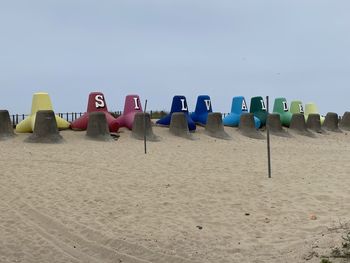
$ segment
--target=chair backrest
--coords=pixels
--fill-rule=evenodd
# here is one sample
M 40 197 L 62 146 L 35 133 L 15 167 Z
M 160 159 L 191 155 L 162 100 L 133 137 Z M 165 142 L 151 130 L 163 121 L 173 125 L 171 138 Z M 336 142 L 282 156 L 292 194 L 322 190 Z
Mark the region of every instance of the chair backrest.
M 288 103 L 287 105 L 287 100 L 285 98 L 281 97 L 280 98 L 276 98 L 274 102 L 273 112 L 282 114 L 286 112 L 289 112 Z
M 318 108 L 316 104 L 312 102 L 305 104 L 305 115 L 314 114 L 319 114 L 319 112 Z
M 187 114 L 188 114 L 188 107 L 186 97 L 181 95 L 176 95 L 178 96 L 174 96 L 173 99 L 171 109 L 171 113 L 176 112 L 183 112 Z
M 131 113 L 142 112 L 142 107 L 139 96 L 137 95 L 127 95 L 125 99 L 124 109 L 123 114 L 125 115 Z
M 212 112 L 212 108 L 211 101 L 210 97 L 207 95 L 199 95 L 197 98 L 196 106 L 195 111 L 196 114 L 200 114 Z
M 243 113 L 248 113 L 248 109 L 246 101 L 244 97 L 242 96 L 236 96 L 235 98 L 234 96 L 232 100 L 231 113 L 234 113 L 240 115 Z
M 292 102 L 291 100 L 290 108 L 290 112 L 294 114 L 299 113 L 304 114 L 304 110 L 302 101 L 298 100 L 293 100 Z
M 264 100 L 261 96 L 251 97 L 250 109 L 250 113 L 265 112 L 266 112 L 266 106 Z
M 99 111 L 104 112 L 108 112 L 108 110 L 104 95 L 102 92 L 91 92 L 89 95 L 88 100 L 87 111 L 88 113 L 93 112 Z
M 51 100 L 49 94 L 44 92 L 33 93 L 31 112 L 31 115 L 35 114 L 40 110 L 53 110 L 53 108 Z

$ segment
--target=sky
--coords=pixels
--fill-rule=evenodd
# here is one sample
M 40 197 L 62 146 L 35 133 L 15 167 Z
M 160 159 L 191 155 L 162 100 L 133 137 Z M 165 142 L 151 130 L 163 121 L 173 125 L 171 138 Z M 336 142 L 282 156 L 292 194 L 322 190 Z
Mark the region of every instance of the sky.
M 306 102 L 315 102 L 322 114 L 332 111 L 341 115 L 346 111 L 350 111 L 350 0 L 157 0 L 10 0 L 0 0 L 0 108 L 9 110 L 10 114 L 30 112 L 32 93 L 44 91 L 50 94 L 55 112 L 78 112 L 86 110 L 88 94 L 94 91 L 104 92 L 109 111 L 123 110 L 125 95 L 138 94 L 143 102 L 148 99 L 148 109 L 169 111 L 174 94 L 186 96 L 190 110 L 194 111 L 197 95 L 209 95 L 212 101 L 213 111 L 230 112 L 232 97 L 243 95 L 249 103 L 252 96 L 269 96 L 272 104 L 275 97 L 284 97 L 289 101 L 297 99 Z

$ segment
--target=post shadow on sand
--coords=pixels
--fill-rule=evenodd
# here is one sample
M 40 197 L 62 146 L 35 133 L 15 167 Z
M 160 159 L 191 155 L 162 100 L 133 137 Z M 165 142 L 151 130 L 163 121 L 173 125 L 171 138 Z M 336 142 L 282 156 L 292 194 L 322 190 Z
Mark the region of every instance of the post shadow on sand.
M 14 130 L 12 125 L 9 113 L 7 110 L 0 110 L 0 140 L 5 140 L 11 138 L 15 136 Z
M 34 143 L 59 143 L 63 141 L 63 139 L 59 132 L 54 112 L 51 110 L 41 110 L 36 113 L 36 115 L 33 133 L 28 137 L 25 140 L 25 142 Z

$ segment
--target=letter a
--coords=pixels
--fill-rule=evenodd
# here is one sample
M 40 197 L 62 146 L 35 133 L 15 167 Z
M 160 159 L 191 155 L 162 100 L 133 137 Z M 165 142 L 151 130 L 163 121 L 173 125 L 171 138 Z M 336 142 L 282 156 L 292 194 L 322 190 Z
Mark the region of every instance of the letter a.
M 243 98 L 242 103 L 242 111 L 247 111 L 247 106 L 245 101 Z

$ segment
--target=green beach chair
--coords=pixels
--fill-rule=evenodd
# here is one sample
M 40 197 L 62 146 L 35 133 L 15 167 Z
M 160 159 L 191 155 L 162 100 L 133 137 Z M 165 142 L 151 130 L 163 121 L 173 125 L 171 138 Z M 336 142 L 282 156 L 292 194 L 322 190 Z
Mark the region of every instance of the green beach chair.
M 284 126 L 289 127 L 292 116 L 292 114 L 289 110 L 288 106 L 287 101 L 285 98 L 281 97 L 280 98 L 276 98 L 274 102 L 273 113 L 276 113 L 280 115 L 281 124 Z
M 318 114 L 320 115 L 320 119 L 321 125 L 323 125 L 325 118 L 325 117 L 320 114 L 318 108 L 315 103 L 311 102 L 306 104 L 305 105 L 305 111 L 304 116 L 305 114 L 305 120 L 307 121 L 309 113 L 310 114 Z
M 258 97 L 253 97 L 251 98 L 250 109 L 250 113 L 253 113 L 255 117 L 257 117 L 260 121 L 260 128 L 266 125 L 267 113 L 265 104 L 264 99 L 260 96 L 256 96 Z
M 304 112 L 303 103 L 299 100 L 293 100 L 295 101 L 291 101 L 290 108 L 291 109 L 289 109 L 292 114 L 299 113 L 304 114 Z

